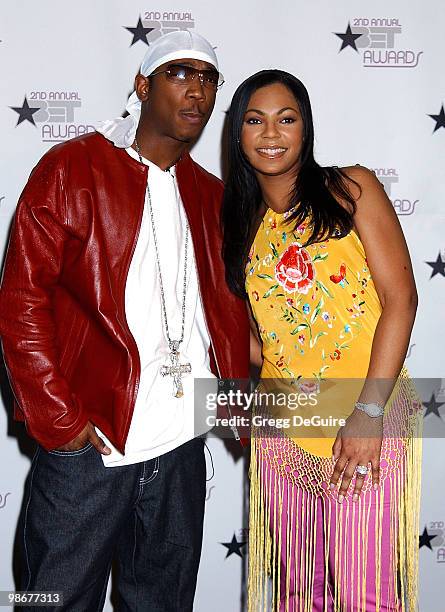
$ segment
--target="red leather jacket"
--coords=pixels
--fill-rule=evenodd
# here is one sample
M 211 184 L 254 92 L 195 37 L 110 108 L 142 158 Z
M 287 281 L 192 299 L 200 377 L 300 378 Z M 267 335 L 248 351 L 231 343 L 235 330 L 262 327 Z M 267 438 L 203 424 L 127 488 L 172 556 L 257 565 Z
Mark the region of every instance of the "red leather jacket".
M 48 451 L 69 442 L 80 433 L 90 419 L 123 454 L 139 383 L 140 363 L 137 347 L 126 321 L 124 303 L 126 277 L 138 236 L 144 204 L 148 168 L 95 132 L 56 146 L 43 156 L 33 171 L 19 201 L 12 226 L 0 292 L 0 332 L 8 375 L 15 398 L 14 417 L 25 422 L 29 433 Z M 244 302 L 232 294 L 225 283 L 221 247 L 219 212 L 223 186 L 221 181 L 203 169 L 186 154 L 177 165 L 177 178 L 193 241 L 201 297 L 211 343 L 212 371 L 222 378 L 247 378 L 249 366 L 249 326 Z

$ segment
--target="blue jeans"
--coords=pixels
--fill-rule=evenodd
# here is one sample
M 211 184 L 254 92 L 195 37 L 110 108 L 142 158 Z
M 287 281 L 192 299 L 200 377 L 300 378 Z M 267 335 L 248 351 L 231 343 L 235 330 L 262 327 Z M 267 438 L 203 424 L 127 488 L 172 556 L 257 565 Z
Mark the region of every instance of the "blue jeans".
M 33 459 L 26 487 L 23 513 L 23 568 L 21 590 L 34 591 L 63 591 L 63 606 L 20 609 L 79 612 L 102 611 L 112 562 L 117 563 L 116 586 L 119 612 L 183 612 L 192 610 L 201 550 L 205 494 L 205 463 L 203 438 L 197 438 L 158 458 L 132 465 L 106 468 L 99 453 L 90 444 L 80 450 L 72 452 L 46 451 L 39 446 Z

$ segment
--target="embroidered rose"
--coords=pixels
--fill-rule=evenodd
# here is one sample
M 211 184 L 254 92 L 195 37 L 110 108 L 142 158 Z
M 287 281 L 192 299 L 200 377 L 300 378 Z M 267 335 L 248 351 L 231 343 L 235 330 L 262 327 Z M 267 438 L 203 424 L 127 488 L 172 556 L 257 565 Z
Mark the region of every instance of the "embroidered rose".
M 284 357 L 282 356 L 276 361 L 276 365 L 280 368 L 282 368 L 284 365 Z
M 317 393 L 317 395 L 320 391 L 320 386 L 318 382 L 316 381 L 307 380 L 299 382 L 298 386 L 302 393 L 310 394 L 313 393 Z
M 289 293 L 296 291 L 300 293 L 307 294 L 313 284 L 315 276 L 314 266 L 308 251 L 297 243 L 292 243 L 283 254 L 275 269 L 275 276 L 280 285 Z

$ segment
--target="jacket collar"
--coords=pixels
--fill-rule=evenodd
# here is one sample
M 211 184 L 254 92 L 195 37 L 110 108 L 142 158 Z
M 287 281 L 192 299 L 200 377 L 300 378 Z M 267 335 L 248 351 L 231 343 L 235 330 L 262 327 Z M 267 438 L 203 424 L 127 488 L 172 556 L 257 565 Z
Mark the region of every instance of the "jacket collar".
M 125 148 L 118 147 L 109 141 L 101 134 L 97 132 L 97 135 L 105 145 L 113 149 L 115 153 L 123 163 L 141 171 L 141 169 L 145 172 L 147 167 L 145 164 L 141 164 L 139 161 L 128 154 Z M 194 163 L 188 151 L 185 150 L 176 165 L 176 169 L 177 175 L 182 173 L 183 178 L 192 172 L 195 177 L 194 167 Z
M 196 224 L 202 222 L 202 200 L 197 181 L 195 164 L 187 150 L 185 150 L 176 165 L 176 176 L 181 197 L 187 217 L 196 229 Z M 139 173 L 148 174 L 148 167 L 129 155 L 125 149 L 117 147 L 102 135 L 98 133 L 97 135 L 103 146 L 108 147 L 117 155 L 121 162 Z
M 176 165 L 176 173 L 178 185 L 182 201 L 189 220 L 193 217 L 197 220 L 198 215 L 201 217 L 200 211 L 201 207 L 201 195 L 198 186 L 195 165 L 188 152 L 184 152 L 181 158 Z

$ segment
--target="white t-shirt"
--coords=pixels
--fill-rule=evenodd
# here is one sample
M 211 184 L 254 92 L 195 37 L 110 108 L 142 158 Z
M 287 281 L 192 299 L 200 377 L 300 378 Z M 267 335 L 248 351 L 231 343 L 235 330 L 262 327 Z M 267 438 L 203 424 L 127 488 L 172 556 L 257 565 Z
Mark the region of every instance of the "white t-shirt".
M 109 456 L 101 455 L 106 467 L 138 463 L 164 454 L 210 429 L 207 417 L 209 413 L 201 401 L 194 405 L 194 378 L 208 378 L 212 389 L 216 392 L 216 377 L 211 373 L 208 352 L 210 340 L 205 321 L 200 295 L 191 233 L 189 229 L 188 248 L 187 283 L 184 339 L 180 346 L 180 363 L 191 363 L 192 373 L 182 375 L 184 394 L 181 399 L 173 396 L 173 380 L 171 376 L 162 377 L 160 371 L 161 365 L 170 365 L 168 344 L 163 321 L 159 278 L 150 215 L 146 195 L 139 236 L 130 265 L 125 291 L 125 305 L 127 322 L 137 344 L 141 365 L 140 381 L 132 419 L 125 447 L 125 456 L 118 452 L 100 430 L 95 429 L 113 451 Z M 181 334 L 186 216 L 178 188 L 174 168 L 166 172 L 144 157 L 143 162 L 149 167 L 148 178 L 165 296 L 170 338 L 177 341 Z M 134 149 L 128 147 L 127 154 L 140 161 Z

